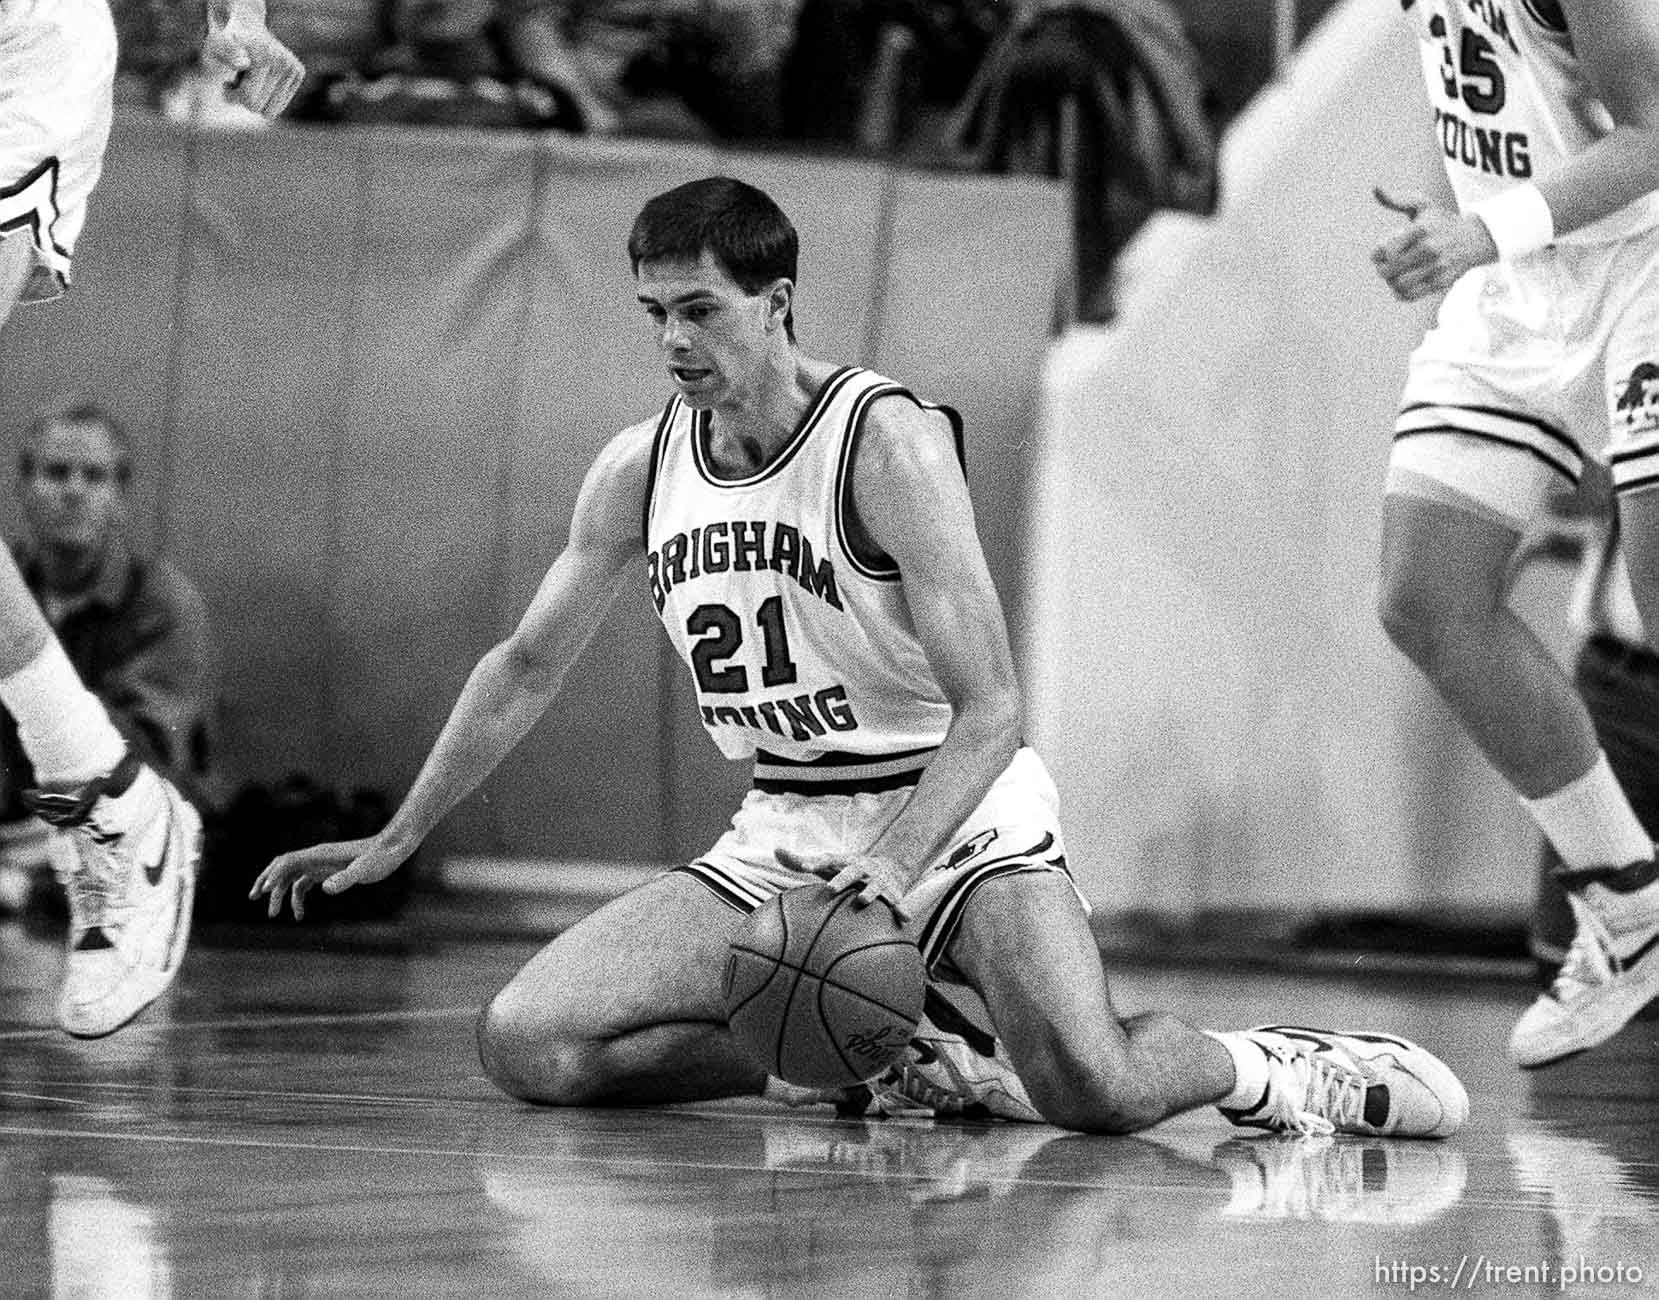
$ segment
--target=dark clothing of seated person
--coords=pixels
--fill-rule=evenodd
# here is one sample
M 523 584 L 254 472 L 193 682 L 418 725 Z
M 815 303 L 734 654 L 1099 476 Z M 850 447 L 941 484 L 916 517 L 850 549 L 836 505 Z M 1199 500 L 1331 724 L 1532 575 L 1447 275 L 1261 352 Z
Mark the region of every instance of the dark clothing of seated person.
M 28 535 L 12 543 L 20 568 L 84 684 L 100 698 L 134 752 L 168 779 L 201 811 L 211 814 L 222 800 L 224 783 L 217 741 L 216 652 L 204 600 L 192 583 L 168 561 L 135 555 L 126 532 L 126 507 L 131 470 L 126 438 L 112 418 L 90 403 L 79 403 L 39 416 L 26 439 L 19 463 L 18 494 Z M 0 714 L 0 821 L 16 824 L 29 815 L 20 795 L 34 783 L 33 773 L 9 715 Z
M 370 55 L 358 70 L 334 80 L 325 91 L 326 116 L 339 121 L 585 131 L 591 125 L 577 97 L 522 54 L 514 20 L 493 0 L 394 0 L 388 10 L 393 42 Z

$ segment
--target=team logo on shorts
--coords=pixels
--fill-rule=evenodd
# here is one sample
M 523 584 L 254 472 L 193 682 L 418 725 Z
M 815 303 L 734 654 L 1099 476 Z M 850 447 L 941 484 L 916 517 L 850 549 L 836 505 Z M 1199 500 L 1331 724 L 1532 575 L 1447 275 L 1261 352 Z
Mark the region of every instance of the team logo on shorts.
M 1617 385 L 1614 396 L 1614 410 L 1630 432 L 1648 432 L 1659 430 L 1659 364 L 1645 360 L 1636 366 L 1629 376 Z
M 954 869 L 986 851 L 998 837 L 995 827 L 980 832 L 960 845 L 952 852 L 944 866 L 946 870 Z

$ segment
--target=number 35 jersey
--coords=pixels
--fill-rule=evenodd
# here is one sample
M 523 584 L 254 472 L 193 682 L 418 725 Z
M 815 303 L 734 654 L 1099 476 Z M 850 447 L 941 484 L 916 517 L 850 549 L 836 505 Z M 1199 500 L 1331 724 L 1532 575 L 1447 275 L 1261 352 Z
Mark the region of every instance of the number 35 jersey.
M 1550 175 L 1567 159 L 1609 134 L 1614 124 L 1580 64 L 1559 0 L 1400 0 L 1417 37 L 1434 120 L 1436 143 L 1461 210 L 1516 185 Z M 1659 221 L 1659 200 L 1651 194 L 1556 242 L 1587 243 L 1623 238 Z
M 828 379 L 793 434 L 769 465 L 745 478 L 721 478 L 710 463 L 710 416 L 671 399 L 657 428 L 645 514 L 645 538 L 651 595 L 669 636 L 693 673 L 702 721 L 728 759 L 759 754 L 756 777 L 779 766 L 804 779 L 852 775 L 910 783 L 945 733 L 952 711 L 918 641 L 896 565 L 853 553 L 848 539 L 852 455 L 872 402 L 895 395 L 950 416 L 961 452 L 960 419 L 951 409 L 922 403 L 893 381 L 858 367 L 843 367 Z

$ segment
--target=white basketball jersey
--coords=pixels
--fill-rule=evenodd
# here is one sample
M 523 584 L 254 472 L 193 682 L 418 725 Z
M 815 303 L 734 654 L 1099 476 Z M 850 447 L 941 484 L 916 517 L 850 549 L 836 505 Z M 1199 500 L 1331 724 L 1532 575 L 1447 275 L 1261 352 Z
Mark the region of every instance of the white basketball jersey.
M 1563 162 L 1611 132 L 1611 117 L 1591 86 L 1576 55 L 1559 0 L 1401 0 L 1417 35 L 1439 146 L 1451 185 L 1461 209 L 1521 183 L 1551 175 Z M 1563 237 L 1557 242 L 1595 242 L 1620 238 L 1659 221 L 1659 199 L 1650 194 L 1599 221 Z
M 709 459 L 710 416 L 672 399 L 657 429 L 646 508 L 645 537 L 651 594 L 668 634 L 693 673 L 702 720 L 721 752 L 734 760 L 758 753 L 787 765 L 864 762 L 859 774 L 880 776 L 882 766 L 915 769 L 944 737 L 952 711 L 916 637 L 897 567 L 852 554 L 845 530 L 851 495 L 850 470 L 855 438 L 873 399 L 894 394 L 917 400 L 892 381 L 857 367 L 844 367 L 828 380 L 790 439 L 768 466 L 743 479 L 720 478 Z

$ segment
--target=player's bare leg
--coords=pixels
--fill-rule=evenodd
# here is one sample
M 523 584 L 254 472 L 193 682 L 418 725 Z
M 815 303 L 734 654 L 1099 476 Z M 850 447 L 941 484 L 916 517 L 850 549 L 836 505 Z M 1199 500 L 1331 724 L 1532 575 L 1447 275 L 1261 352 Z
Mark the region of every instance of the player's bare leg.
M 1632 591 L 1650 644 L 1659 647 L 1659 584 L 1659 488 L 1644 491 L 1624 493 L 1618 499 L 1619 543 L 1629 570 Z
M 99 699 L 85 687 L 26 586 L 9 549 L 0 546 L 0 700 L 17 722 L 20 740 L 33 765 L 38 788 L 24 792 L 24 800 L 39 817 L 70 835 L 76 861 L 63 878 L 71 912 L 65 978 L 56 1009 L 60 1026 L 75 1037 L 99 1037 L 123 1026 L 159 996 L 174 979 L 187 946 L 201 836 L 199 814 L 165 781 L 131 755 Z
M 22 234 L 14 233 L 10 238 L 0 238 L 0 329 L 4 327 L 32 270 L 33 256 L 27 240 Z
M 1391 639 L 1426 675 L 1481 751 L 1522 797 L 1534 799 L 1562 789 L 1590 771 L 1600 751 L 1588 712 L 1555 658 L 1507 604 L 1508 569 L 1521 534 L 1501 521 L 1422 497 L 1393 492 L 1384 504 L 1380 614 Z
M 986 883 L 975 894 L 950 952 L 952 960 L 983 997 L 1013 1065 L 1038 1112 L 1051 1123 L 1087 1132 L 1127 1133 L 1203 1105 L 1217 1104 L 1233 1123 L 1279 1130 L 1441 1138 L 1457 1130 L 1468 1112 L 1465 1090 L 1444 1064 L 1412 1043 L 1386 1034 L 1359 1034 L 1285 1026 L 1222 1034 L 1203 1033 L 1162 1012 L 1121 1018 L 1113 1005 L 1095 939 L 1063 876 L 1012 876 Z
M 1122 1018 L 1114 1007 L 1096 942 L 1064 876 L 1049 874 L 1011 877 L 986 883 L 975 894 L 950 953 L 954 962 L 982 996 L 1017 1071 L 1038 1111 L 1053 1124 L 1089 1131 L 1128 1132 L 1225 1097 L 1234 1083 L 1234 1069 L 1227 1050 L 1216 1040 L 1164 1014 Z
M 479 1050 L 486 1072 L 501 1089 L 524 1100 L 571 1105 L 671 1103 L 761 1093 L 768 1076 L 739 1049 L 729 1033 L 720 985 L 730 941 L 743 919 L 688 876 L 667 874 L 607 904 L 546 946 L 492 999 L 479 1020 Z
M 35 813 L 72 836 L 77 864 L 65 880 L 71 915 L 65 982 L 56 1008 L 60 1025 L 75 1036 L 100 1037 L 126 1024 L 166 988 L 179 967 L 188 939 L 195 875 L 200 849 L 200 818 L 170 785 L 132 758 L 99 699 L 87 690 L 57 640 L 8 548 L 0 545 L 0 699 L 18 723 L 20 738 L 41 788 L 24 795 Z M 32 253 L 22 236 L 0 241 L 0 325 L 32 268 Z
M 1561 873 L 1576 920 L 1576 934 L 1553 986 L 1530 1007 L 1512 1031 L 1510 1049 L 1514 1061 L 1527 1068 L 1545 1066 L 1595 1046 L 1613 1036 L 1650 1001 L 1659 996 L 1659 872 L 1651 860 L 1626 865 L 1618 862 L 1567 864 L 1578 869 Z M 1624 495 L 1620 500 L 1621 543 L 1630 572 L 1632 589 L 1650 641 L 1659 625 L 1659 491 Z

